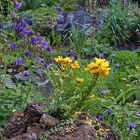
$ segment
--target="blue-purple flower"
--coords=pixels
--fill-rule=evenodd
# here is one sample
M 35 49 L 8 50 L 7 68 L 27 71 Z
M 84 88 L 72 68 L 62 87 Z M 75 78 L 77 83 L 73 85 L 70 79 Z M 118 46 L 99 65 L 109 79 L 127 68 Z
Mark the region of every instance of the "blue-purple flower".
M 30 74 L 28 70 L 27 70 L 23 72 L 23 76 L 26 77 L 28 77 Z
M 15 44 L 17 43 L 12 43 L 11 46 L 12 49 L 17 49 L 19 47 Z
M 44 60 L 44 59 L 40 57 L 36 57 L 37 61 L 39 62 L 43 62 Z
M 100 113 L 97 117 L 102 120 L 103 119 L 105 119 L 105 115 L 101 114 Z
M 119 68 L 120 66 L 120 64 L 116 64 L 116 67 Z
M 15 4 L 16 8 L 18 9 L 22 7 L 23 3 L 21 2 L 16 1 Z
M 47 48 L 48 44 L 48 42 L 44 40 L 42 40 L 40 46 L 41 46 L 43 50 Z
M 39 42 L 36 36 L 34 36 L 31 38 L 31 42 L 35 44 Z
M 113 112 L 113 110 L 109 109 L 105 111 L 109 114 L 112 114 Z
M 52 52 L 52 51 L 51 47 L 48 47 L 47 50 L 48 52 Z
M 20 59 L 15 60 L 16 65 L 22 65 L 23 63 L 23 62 L 22 58 L 18 58 Z
M 48 63 L 44 63 L 44 67 L 47 68 L 48 67 Z
M 19 24 L 16 24 L 15 28 L 17 28 L 15 29 L 20 31 L 22 28 L 23 27 Z
M 32 54 L 28 49 L 25 54 L 27 56 L 32 56 Z
M 101 58 L 106 57 L 107 53 L 108 52 L 102 52 L 104 53 L 100 53 L 99 56 Z
M 117 55 L 115 54 L 113 54 L 110 56 L 114 57 Z
M 129 127 L 132 129 L 132 128 L 134 129 L 138 126 L 136 124 L 132 122 L 128 122 Z
M 17 15 L 15 12 L 12 12 L 10 15 L 15 18 Z
M 37 37 L 39 39 L 43 38 L 42 37 L 38 32 Z
M 23 28 L 21 32 L 25 35 L 27 35 L 31 33 L 30 30 L 31 29 L 29 29 L 25 27 L 26 28 Z

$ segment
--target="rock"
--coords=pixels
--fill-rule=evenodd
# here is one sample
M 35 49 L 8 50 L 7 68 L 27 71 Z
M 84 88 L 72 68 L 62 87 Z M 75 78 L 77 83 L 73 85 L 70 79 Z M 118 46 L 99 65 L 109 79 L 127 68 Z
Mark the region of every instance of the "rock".
M 21 114 L 15 115 L 12 117 L 9 123 L 5 128 L 3 132 L 3 136 L 7 137 L 8 138 L 15 137 L 13 136 L 19 135 L 25 132 L 27 127 L 26 128 L 26 124 L 23 118 L 24 118 L 24 116 L 22 112 Z
M 60 13 L 57 17 L 57 22 L 55 26 L 56 30 L 58 33 L 65 32 L 65 31 L 70 29 L 72 26 L 76 26 L 81 30 L 88 27 L 92 26 L 92 19 L 90 15 L 85 11 L 83 10 L 78 10 L 80 11 L 68 12 L 64 12 Z
M 33 132 L 27 132 L 29 133 L 25 133 L 16 137 L 11 138 L 10 140 L 37 140 L 37 134 Z
M 40 120 L 40 123 L 44 124 L 48 127 L 51 127 L 56 126 L 59 122 L 57 119 L 48 114 L 43 114 Z
M 86 11 L 82 10 L 77 10 L 79 11 L 67 12 L 63 12 L 59 13 L 57 17 L 57 21 L 55 27 L 55 31 L 56 29 L 57 34 L 61 34 L 63 39 L 63 41 L 62 39 L 63 44 L 67 44 L 68 43 L 69 45 L 70 39 L 69 41 L 70 37 L 70 32 L 72 27 L 74 27 L 78 28 L 79 33 L 80 32 L 84 30 L 86 35 L 86 31 L 89 29 L 91 30 L 93 23 L 92 25 L 93 20 L 91 16 Z
M 40 119 L 43 114 L 43 110 L 45 107 L 45 105 L 35 103 L 35 102 L 32 101 L 28 103 L 26 108 L 24 112 L 25 116 L 25 120 L 26 119 L 28 124 L 38 123 Z
M 48 140 L 82 140 L 96 140 L 100 139 L 109 140 L 120 140 L 120 138 L 116 131 L 114 131 L 112 127 L 104 123 L 88 114 L 89 113 L 84 112 L 79 114 L 77 119 L 73 122 L 73 124 L 66 125 L 62 127 L 55 129 L 52 132 L 49 137 Z
M 14 137 L 13 137 L 9 140 L 37 140 L 38 135 L 43 132 L 45 128 L 41 125 L 39 124 L 33 124 L 33 126 L 32 127 L 28 127 L 27 130 L 27 132 L 20 135 L 18 135 Z

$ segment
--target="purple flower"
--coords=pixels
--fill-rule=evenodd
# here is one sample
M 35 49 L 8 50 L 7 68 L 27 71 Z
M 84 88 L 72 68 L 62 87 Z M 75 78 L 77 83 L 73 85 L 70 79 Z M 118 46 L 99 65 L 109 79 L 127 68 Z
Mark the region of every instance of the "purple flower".
M 97 117 L 102 120 L 103 119 L 105 119 L 105 115 L 101 114 L 100 113 Z
M 131 130 L 133 128 L 134 129 L 138 126 L 136 124 L 132 122 L 128 122 L 128 124 Z
M 48 46 L 47 51 L 51 52 L 52 50 L 50 46 L 49 48 Z
M 48 46 L 48 42 L 44 40 L 42 40 L 40 45 L 41 47 L 45 47 Z
M 11 46 L 12 49 L 17 49 L 19 47 L 14 43 L 12 43 Z
M 27 28 L 23 28 L 21 32 L 25 35 L 27 35 L 31 33 L 29 29 Z
M 110 56 L 114 57 L 117 55 L 115 54 L 113 54 Z
M 44 67 L 47 68 L 48 67 L 48 63 L 44 63 Z
M 20 24 L 16 24 L 16 28 L 15 26 L 16 30 L 21 30 L 22 28 Z
M 23 77 L 28 77 L 30 74 L 28 70 L 24 71 L 23 75 L 25 76 Z
M 116 67 L 119 68 L 120 66 L 120 64 L 116 64 Z
M 38 43 L 38 40 L 36 36 L 34 36 L 31 38 L 31 42 L 35 44 Z
M 16 1 L 15 4 L 16 8 L 18 9 L 22 7 L 23 3 L 21 2 Z
M 16 65 L 22 65 L 23 64 L 23 60 L 20 58 L 15 61 Z
M 36 58 L 38 62 L 43 62 L 45 60 L 43 58 L 39 57 Z
M 18 15 L 14 12 L 12 12 L 11 15 L 12 17 L 16 17 Z
M 101 58 L 105 56 L 103 55 L 105 54 L 101 53 L 99 54 L 99 58 Z
M 101 58 L 106 56 L 107 54 L 107 52 L 102 52 L 104 53 L 99 54 L 100 59 Z
M 26 51 L 25 55 L 28 56 L 32 56 L 32 54 L 29 50 L 27 51 Z
M 113 112 L 113 110 L 109 109 L 105 111 L 109 114 L 112 114 Z
M 30 25 L 24 20 L 22 20 L 22 26 L 26 27 Z
M 43 37 L 39 34 L 37 34 L 37 38 L 40 39 Z

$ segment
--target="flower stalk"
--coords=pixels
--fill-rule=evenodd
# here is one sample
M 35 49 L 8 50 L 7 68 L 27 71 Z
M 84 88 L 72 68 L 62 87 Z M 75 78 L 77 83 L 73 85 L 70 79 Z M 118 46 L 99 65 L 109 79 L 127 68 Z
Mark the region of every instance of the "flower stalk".
M 71 110 L 69 113 L 70 114 L 74 114 L 76 110 L 80 110 L 82 107 L 85 100 L 88 99 L 88 98 L 90 95 L 92 91 L 92 90 L 96 85 L 97 81 L 99 77 L 99 75 L 96 75 L 96 78 L 94 79 L 93 80 L 89 86 L 87 88 L 82 94 L 82 97 L 80 101 L 79 102 L 78 101 L 76 105 L 75 103 L 75 105 Z

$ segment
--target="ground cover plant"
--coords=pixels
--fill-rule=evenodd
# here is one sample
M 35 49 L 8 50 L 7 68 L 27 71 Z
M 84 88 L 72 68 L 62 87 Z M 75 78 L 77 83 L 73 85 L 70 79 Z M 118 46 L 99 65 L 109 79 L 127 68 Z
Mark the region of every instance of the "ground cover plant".
M 139 12 L 140 10 L 138 4 L 130 1 L 124 4 L 124 0 L 113 0 L 107 1 L 95 0 L 91 1 L 79 0 L 63 1 L 65 0 L 43 0 L 29 1 L 23 0 L 15 1 L 5 0 L 0 3 L 0 133 L 0 139 L 7 139 L 10 137 L 3 134 L 11 116 L 22 116 L 24 111 L 31 101 L 45 105 L 43 109 L 43 113 L 50 114 L 62 122 L 58 128 L 48 129 L 39 135 L 36 139 L 49 139 L 49 135 L 54 131 L 55 132 L 63 130 L 65 124 L 69 126 L 75 127 L 74 120 L 80 114 L 88 113 L 96 118 L 100 122 L 99 125 L 107 124 L 107 128 L 99 127 L 95 134 L 96 139 L 106 139 L 106 137 L 111 140 L 116 139 L 107 133 L 110 127 L 116 132 L 120 140 L 139 140 L 140 134 L 140 46 L 140 30 L 139 26 L 140 20 Z M 86 114 L 86 120 L 88 124 L 95 127 L 95 122 Z M 81 19 L 83 19 L 83 24 Z

